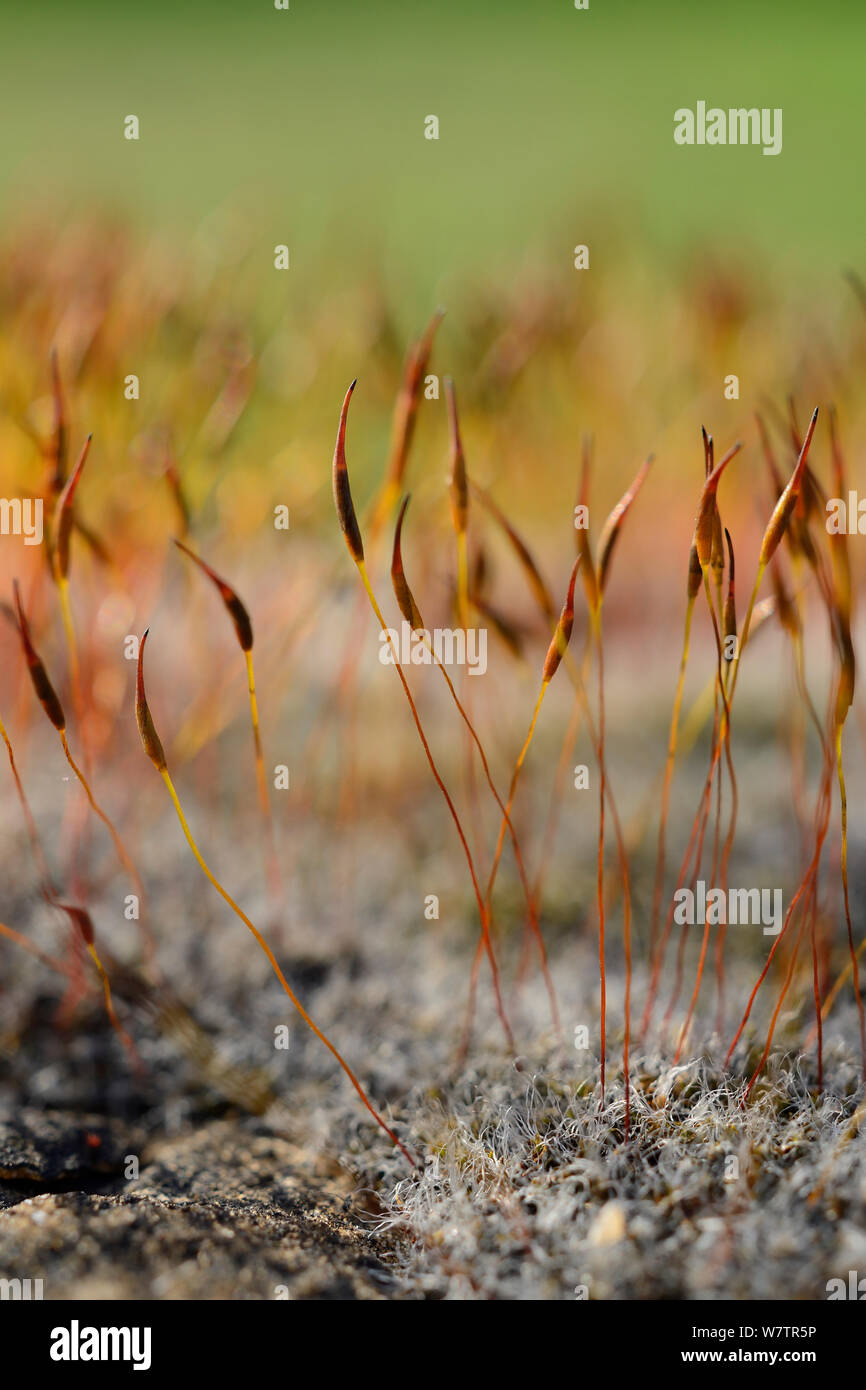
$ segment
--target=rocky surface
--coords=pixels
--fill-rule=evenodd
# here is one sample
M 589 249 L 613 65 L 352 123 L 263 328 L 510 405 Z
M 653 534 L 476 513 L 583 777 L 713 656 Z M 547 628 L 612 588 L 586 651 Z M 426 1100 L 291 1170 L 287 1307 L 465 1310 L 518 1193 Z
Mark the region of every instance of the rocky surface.
M 0 1127 L 0 1269 L 6 1277 L 42 1278 L 45 1299 L 380 1299 L 396 1293 L 394 1274 L 389 1268 L 389 1243 L 372 1235 L 369 1226 L 354 1209 L 348 1180 L 316 1174 L 311 1158 L 285 1139 L 257 1132 L 253 1124 L 217 1120 L 186 1136 L 153 1140 L 97 1118 L 29 1112 Z

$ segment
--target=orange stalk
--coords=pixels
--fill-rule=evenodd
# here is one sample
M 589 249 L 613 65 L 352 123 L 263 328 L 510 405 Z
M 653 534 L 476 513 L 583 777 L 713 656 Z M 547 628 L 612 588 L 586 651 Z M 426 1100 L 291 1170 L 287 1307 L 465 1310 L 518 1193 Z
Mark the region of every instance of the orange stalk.
M 269 799 L 260 728 L 253 661 L 253 629 L 249 612 L 236 592 L 224 579 L 182 541 L 175 538 L 174 544 L 198 566 L 216 588 L 232 621 L 245 663 L 254 746 L 255 765 L 259 806 L 265 849 L 264 858 L 272 902 L 275 907 L 281 903 L 283 894 L 275 841 L 272 812 Z
M 169 772 L 162 744 L 156 731 L 146 696 L 143 671 L 143 661 L 148 632 L 142 638 L 139 649 L 136 692 L 136 718 L 144 750 L 165 782 L 182 830 L 192 853 L 204 875 L 231 909 L 245 925 L 264 954 L 287 996 L 307 1026 L 332 1054 L 351 1083 L 365 1107 L 378 1124 L 400 1150 L 413 1167 L 417 1166 L 408 1150 L 386 1123 L 373 1106 L 355 1074 L 330 1040 L 315 1023 L 289 985 L 271 948 L 256 926 L 227 891 L 206 863 L 193 836 Z
M 410 708 L 414 724 L 435 781 L 445 800 L 465 855 L 479 912 L 481 935 L 479 949 L 485 949 L 490 964 L 497 1010 L 509 1047 L 514 1051 L 514 1040 L 502 1001 L 498 966 L 491 936 L 488 911 L 482 897 L 470 848 L 454 803 L 438 770 L 421 723 L 417 709 L 396 651 L 389 635 L 393 651 L 394 665 Z M 383 632 L 390 632 L 371 586 L 365 563 L 363 543 L 352 498 L 345 452 L 346 425 L 349 405 L 356 384 L 353 380 L 346 394 L 341 410 L 332 468 L 332 479 L 336 513 L 350 554 L 358 572 L 371 607 Z M 467 1031 L 475 993 L 470 985 L 470 1011 L 467 1015 Z

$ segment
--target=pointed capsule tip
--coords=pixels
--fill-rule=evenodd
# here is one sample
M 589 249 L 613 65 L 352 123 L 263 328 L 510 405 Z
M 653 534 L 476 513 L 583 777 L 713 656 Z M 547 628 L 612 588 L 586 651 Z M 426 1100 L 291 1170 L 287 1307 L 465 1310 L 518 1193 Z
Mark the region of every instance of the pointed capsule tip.
M 148 704 L 144 685 L 143 666 L 144 650 L 149 630 L 149 628 L 144 631 L 139 647 L 137 671 L 135 709 L 138 728 L 144 750 L 158 771 L 165 771 L 167 764 L 164 750 L 155 728 Z
M 332 484 L 336 510 L 340 526 L 351 555 L 356 565 L 363 563 L 364 557 L 363 544 L 351 494 L 345 448 L 346 433 L 349 403 L 355 386 L 354 381 L 346 394 L 341 409 L 332 467 Z

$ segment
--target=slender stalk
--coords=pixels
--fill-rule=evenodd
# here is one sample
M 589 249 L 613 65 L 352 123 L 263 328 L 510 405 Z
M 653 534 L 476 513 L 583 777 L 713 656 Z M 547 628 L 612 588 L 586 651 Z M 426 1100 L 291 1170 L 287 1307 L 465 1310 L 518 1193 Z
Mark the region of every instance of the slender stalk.
M 489 907 L 491 901 L 503 849 L 506 830 L 511 812 L 521 770 L 531 745 L 543 701 L 549 684 L 549 680 L 543 680 L 537 697 L 527 733 L 512 772 L 509 788 L 497 839 L 496 845 L 484 899 Z
M 561 1041 L 561 1022 L 558 1005 L 539 922 L 536 902 L 533 891 L 529 883 L 519 842 L 509 812 L 494 783 L 484 748 L 472 720 L 460 700 L 445 666 L 438 658 L 422 622 L 421 631 L 425 633 L 423 640 L 444 680 L 454 703 L 478 752 L 487 784 L 507 826 L 526 901 L 531 932 L 536 942 L 539 953 L 541 968 L 548 994 L 555 1031 Z
M 788 969 L 773 1013 L 764 1048 L 760 1059 L 752 1075 L 741 1100 L 741 1106 L 745 1105 L 767 1060 L 781 1009 L 792 980 L 809 908 L 807 902 L 807 911 L 803 916 L 791 956 Z M 814 882 L 810 895 L 810 901 L 815 902 Z
M 0 734 L 5 744 L 12 774 L 15 782 L 17 793 L 25 819 L 32 851 L 42 879 L 44 897 L 56 896 L 47 860 L 44 853 L 36 824 L 18 770 L 11 741 L 1 717 L 0 719 Z
M 43 951 L 32 942 L 28 937 L 5 924 L 0 923 L 0 934 L 21 947 L 41 963 L 68 978 L 72 976 L 72 970 L 64 961 Z
M 141 1063 L 133 1043 L 120 1024 L 113 1006 L 108 975 L 97 955 L 87 914 L 82 909 L 72 908 L 61 901 L 53 881 L 35 821 L 18 772 L 11 741 L 0 717 L 0 733 L 6 746 L 11 769 L 27 826 L 32 851 L 40 873 L 42 896 L 51 907 L 64 913 L 80 927 L 88 950 L 93 958 L 102 981 L 108 1018 L 139 1070 Z M 0 932 L 22 945 L 45 964 L 64 973 L 71 981 L 76 973 L 63 963 L 41 951 L 13 929 L 0 925 Z
M 860 988 L 858 960 L 853 937 L 849 897 L 848 866 L 847 801 L 842 752 L 842 736 L 843 724 L 839 722 L 836 728 L 835 742 L 837 771 L 841 808 L 841 867 L 846 926 L 851 968 L 853 975 L 853 989 L 858 1011 L 861 1052 L 862 1075 L 866 1083 L 866 1020 Z
M 599 927 L 598 936 L 598 947 L 600 982 L 600 1076 L 601 1090 L 600 1107 L 604 1107 L 606 1054 L 606 979 L 604 877 L 605 805 L 604 800 L 606 779 L 603 760 L 599 768 L 599 819 L 597 861 L 597 907 Z M 593 611 L 593 630 L 597 654 L 598 728 L 599 746 L 603 756 L 605 731 L 604 702 L 603 651 L 600 610 L 600 606 Z M 626 1104 L 628 1108 L 628 1085 L 626 1085 Z
M 709 819 L 712 791 L 713 772 L 718 764 L 719 742 L 719 720 L 718 709 L 713 724 L 711 769 L 692 829 L 697 831 L 697 838 L 694 862 L 690 881 L 693 889 L 700 872 L 705 835 Z M 686 921 L 682 926 L 676 959 L 675 976 L 668 1004 L 661 1025 L 662 1034 L 666 1032 L 679 996 L 682 983 L 683 969 L 686 942 L 688 937 L 689 925 Z M 673 906 L 666 927 L 666 937 L 672 920 Z M 694 833 L 689 842 L 689 848 L 694 841 Z
M 101 980 L 103 987 L 106 1012 L 112 1025 L 130 1056 L 137 1070 L 142 1071 L 142 1066 L 139 1057 L 131 1038 L 121 1025 L 114 1008 L 109 978 L 98 954 L 94 942 L 86 942 L 88 951 L 94 963 Z
M 254 744 L 257 784 L 261 818 L 265 843 L 265 860 L 272 901 L 276 905 L 282 901 L 283 894 L 275 841 L 273 820 L 266 775 L 260 729 L 252 650 L 251 646 L 244 654 L 246 666 Z
M 708 812 L 708 800 L 711 795 L 713 776 L 722 751 L 714 723 L 713 740 L 714 749 L 712 753 L 710 767 L 692 825 L 686 850 L 676 880 L 677 889 L 684 882 L 695 841 L 700 832 L 699 845 L 701 845 Z M 676 899 L 672 899 L 666 917 L 665 927 L 661 937 L 652 970 L 641 1026 L 641 1036 L 645 1035 L 649 1027 L 655 1003 L 666 948 L 673 922 Z M 699 847 L 696 863 L 700 862 L 700 851 Z
M 58 731 L 62 748 L 68 763 L 84 791 L 92 810 L 108 829 L 119 860 L 129 876 L 141 901 L 144 902 L 144 888 L 140 877 L 112 821 L 96 801 L 88 781 L 73 757 L 69 748 L 65 728 Z
M 167 767 L 163 767 L 160 771 L 169 792 L 180 824 L 191 851 L 205 876 L 232 910 L 246 926 L 265 955 L 286 994 L 305 1023 L 332 1054 L 350 1081 L 366 1109 L 413 1167 L 417 1166 L 408 1150 L 373 1107 L 355 1074 L 329 1039 L 318 1027 L 303 1006 L 288 983 L 269 945 L 256 926 L 235 901 L 212 872 L 205 861 L 191 832 Z
M 690 594 L 688 598 L 681 658 L 668 739 L 668 745 L 661 802 L 655 875 L 650 924 L 649 949 L 651 959 L 656 949 L 659 916 L 665 870 L 666 848 L 666 837 L 672 779 L 675 761 L 681 708 L 689 651 L 691 626 L 695 600 L 695 596 Z
M 537 867 L 533 882 L 533 895 L 537 903 L 540 899 L 543 884 L 550 858 L 563 802 L 566 777 L 576 745 L 584 703 L 577 685 L 577 678 L 574 678 L 575 692 L 568 724 L 563 740 L 557 765 L 554 783 L 544 829 Z M 584 670 L 589 649 L 587 640 L 584 657 Z
M 470 848 L 454 803 L 438 770 L 421 723 L 418 712 L 395 648 L 389 634 L 394 657 L 394 664 L 410 707 L 414 723 L 435 780 L 445 800 L 462 845 L 469 869 L 480 917 L 481 935 L 477 953 L 485 949 L 490 964 L 497 1010 L 508 1044 L 512 1051 L 516 1051 L 513 1035 L 502 1000 L 499 971 L 490 931 L 488 905 L 482 897 Z M 371 586 L 363 558 L 356 560 L 356 565 L 371 606 L 383 632 L 390 632 Z M 464 1056 L 469 1040 L 464 1036 L 464 1045 L 460 1056 Z M 470 989 L 470 1006 L 474 1001 L 474 995 Z M 467 1028 L 471 1015 L 467 1016 Z
M 332 468 L 332 483 L 337 517 L 350 554 L 358 572 L 368 599 L 382 631 L 388 634 L 396 670 L 408 702 L 414 723 L 435 780 L 446 802 L 466 857 L 479 912 L 481 936 L 470 981 L 470 994 L 463 1048 L 460 1055 L 465 1056 L 474 1001 L 474 984 L 477 977 L 477 962 L 482 948 L 486 950 L 491 967 L 497 1010 L 509 1045 L 514 1052 L 513 1036 L 502 1001 L 498 968 L 490 932 L 489 917 L 480 889 L 471 852 L 453 801 L 438 770 L 422 727 L 419 715 L 389 630 L 374 594 L 365 565 L 363 542 L 352 498 L 345 452 L 345 443 L 348 408 L 356 384 L 354 380 L 346 393 L 341 410 Z M 465 502 L 465 469 L 457 468 L 458 481 L 462 475 L 462 487 L 456 489 Z
M 769 970 L 776 953 L 788 931 L 795 909 L 806 891 L 810 888 L 817 871 L 828 827 L 831 806 L 829 792 L 830 779 L 832 774 L 831 766 L 825 765 L 818 802 L 819 809 L 823 804 L 824 811 L 816 832 L 816 844 L 812 859 L 805 872 L 790 904 L 780 933 L 776 936 L 766 962 L 752 990 L 740 1024 L 727 1052 L 724 1065 L 728 1066 L 734 1051 L 748 1021 L 757 994 Z
M 730 826 L 721 861 L 722 887 L 726 886 L 727 865 L 733 842 L 736 821 L 737 787 L 730 748 L 730 707 L 725 688 L 725 672 L 723 668 L 723 649 L 720 629 L 710 590 L 707 569 L 704 567 L 703 576 L 705 595 L 712 620 L 717 650 L 717 687 L 722 706 L 722 712 L 720 736 L 724 743 L 732 793 L 732 809 Z M 707 910 L 702 944 L 694 987 L 687 1015 L 682 1027 L 674 1058 L 674 1065 L 678 1064 L 699 995 L 709 936 L 709 910 Z M 721 817 L 722 766 L 720 761 L 717 770 L 718 804 L 711 876 L 711 883 L 714 884 L 718 858 L 718 845 Z
M 244 656 L 254 744 L 257 786 L 263 837 L 265 869 L 274 916 L 282 901 L 282 887 L 275 845 L 273 824 L 263 757 L 253 661 L 253 626 L 248 610 L 234 589 L 208 564 L 182 541 L 175 539 L 175 545 L 196 564 L 216 588 L 232 621 L 237 639 Z
M 815 1006 L 817 1039 L 818 1044 L 817 1053 L 818 1076 L 817 1081 L 819 1093 L 823 1090 L 823 1023 L 821 1013 L 819 964 L 816 937 L 816 924 L 815 895 L 813 895 L 810 922 L 810 941 L 812 962 L 813 994 Z

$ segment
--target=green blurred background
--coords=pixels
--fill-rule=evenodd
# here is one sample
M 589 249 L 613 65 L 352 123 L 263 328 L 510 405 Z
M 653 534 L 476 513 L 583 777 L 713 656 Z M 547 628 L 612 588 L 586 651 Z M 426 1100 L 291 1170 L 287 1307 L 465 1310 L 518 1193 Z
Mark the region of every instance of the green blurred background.
M 744 253 L 769 251 L 777 268 L 808 280 L 859 262 L 866 209 L 862 162 L 866 9 L 837 1 L 779 4 L 591 3 L 581 12 L 568 0 L 545 3 L 369 0 L 366 4 L 294 0 L 286 13 L 264 0 L 248 3 L 63 4 L 48 1 L 3 16 L 0 68 L 5 137 L 0 148 L 0 192 L 4 219 L 48 203 L 57 218 L 97 205 L 133 213 L 144 225 L 200 234 L 235 218 L 265 250 L 286 241 L 297 275 L 327 274 L 334 286 L 355 281 L 359 259 L 373 257 L 413 326 L 455 276 L 512 274 L 533 254 L 558 259 L 570 270 L 572 245 L 589 243 L 594 267 L 635 254 L 670 265 L 698 237 Z M 756 148 L 680 148 L 673 143 L 673 111 L 703 98 L 710 104 L 784 108 L 784 152 L 768 159 Z M 139 143 L 123 139 L 123 117 L 134 112 L 142 123 Z M 423 139 L 424 116 L 433 113 L 442 122 L 439 142 Z

